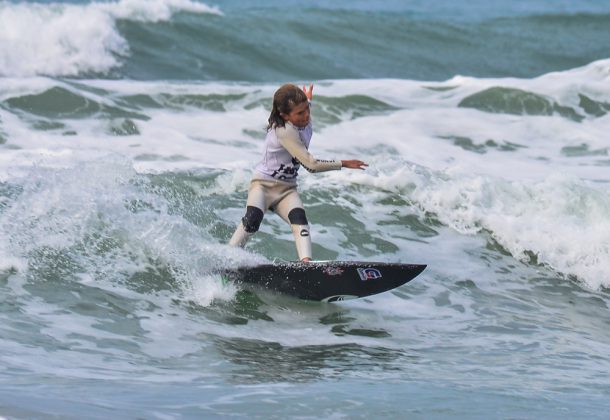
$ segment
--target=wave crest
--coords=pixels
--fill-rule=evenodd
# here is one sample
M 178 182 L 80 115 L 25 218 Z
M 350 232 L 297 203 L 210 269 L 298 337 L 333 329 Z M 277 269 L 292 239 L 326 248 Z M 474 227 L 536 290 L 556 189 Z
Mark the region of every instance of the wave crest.
M 485 176 L 451 176 L 446 173 L 436 173 L 416 168 L 399 171 L 400 189 L 407 189 L 409 196 L 423 211 L 433 213 L 440 222 L 463 234 L 472 235 L 485 231 L 514 257 L 522 261 L 545 265 L 567 276 L 575 276 L 592 289 L 606 288 L 610 286 L 610 247 L 610 218 L 607 211 L 610 206 L 608 185 L 583 181 L 566 175 L 554 174 L 541 181 L 513 182 Z M 383 185 L 384 180 L 378 180 L 379 185 Z
M 91 73 L 106 73 L 121 64 L 119 60 L 129 54 L 129 44 L 116 28 L 116 22 L 120 19 L 147 22 L 167 21 L 178 11 L 201 13 L 221 14 L 219 9 L 189 0 L 122 0 L 114 3 L 92 3 L 85 6 L 54 3 L 50 4 L 0 4 L 0 76 L 34 76 L 39 75 L 62 76 L 73 76 Z

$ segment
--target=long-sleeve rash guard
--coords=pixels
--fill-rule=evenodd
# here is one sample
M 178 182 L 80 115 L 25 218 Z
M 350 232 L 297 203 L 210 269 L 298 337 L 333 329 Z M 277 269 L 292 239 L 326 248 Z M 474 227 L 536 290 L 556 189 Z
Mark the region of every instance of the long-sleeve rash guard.
M 320 172 L 341 169 L 342 165 L 341 160 L 319 160 L 309 153 L 308 148 L 313 132 L 311 122 L 305 127 L 299 129 L 289 122 L 286 122 L 285 127 L 275 127 L 268 131 L 265 141 L 263 159 L 256 167 L 257 172 L 261 174 L 264 179 L 275 179 L 295 183 L 301 165 L 311 172 Z

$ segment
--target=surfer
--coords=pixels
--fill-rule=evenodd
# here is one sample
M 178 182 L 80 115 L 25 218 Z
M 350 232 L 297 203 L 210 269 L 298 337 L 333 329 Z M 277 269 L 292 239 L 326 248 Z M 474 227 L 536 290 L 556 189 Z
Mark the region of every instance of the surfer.
M 262 161 L 257 165 L 249 187 L 245 216 L 238 225 L 229 243 L 233 246 L 244 247 L 247 241 L 259 228 L 267 208 L 276 213 L 292 227 L 299 259 L 304 262 L 312 261 L 312 250 L 309 224 L 297 188 L 297 178 L 300 165 L 310 172 L 320 172 L 345 168 L 362 170 L 369 165 L 359 160 L 320 160 L 311 155 L 308 150 L 313 132 L 310 113 L 310 108 L 313 95 L 313 84 L 302 89 L 292 84 L 285 84 L 276 91 L 273 98 L 272 110 L 269 117 Z

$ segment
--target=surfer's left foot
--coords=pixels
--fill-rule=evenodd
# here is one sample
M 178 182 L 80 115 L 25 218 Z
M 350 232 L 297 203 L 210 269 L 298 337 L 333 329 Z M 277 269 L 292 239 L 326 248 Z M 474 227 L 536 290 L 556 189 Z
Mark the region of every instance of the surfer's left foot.
M 300 261 L 303 262 L 310 262 L 312 261 L 311 258 L 307 257 L 304 258 Z

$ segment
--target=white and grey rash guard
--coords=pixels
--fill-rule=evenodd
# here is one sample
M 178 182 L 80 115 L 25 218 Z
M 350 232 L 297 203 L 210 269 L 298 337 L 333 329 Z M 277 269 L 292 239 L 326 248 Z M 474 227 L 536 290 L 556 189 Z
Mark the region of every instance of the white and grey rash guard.
M 309 153 L 308 148 L 313 132 L 311 122 L 303 128 L 298 128 L 289 122 L 286 122 L 285 127 L 276 127 L 269 130 L 265 140 L 263 159 L 256 167 L 256 171 L 265 179 L 279 180 L 296 184 L 296 179 L 301 165 L 310 172 L 320 172 L 341 169 L 342 165 L 341 160 L 319 160 Z

